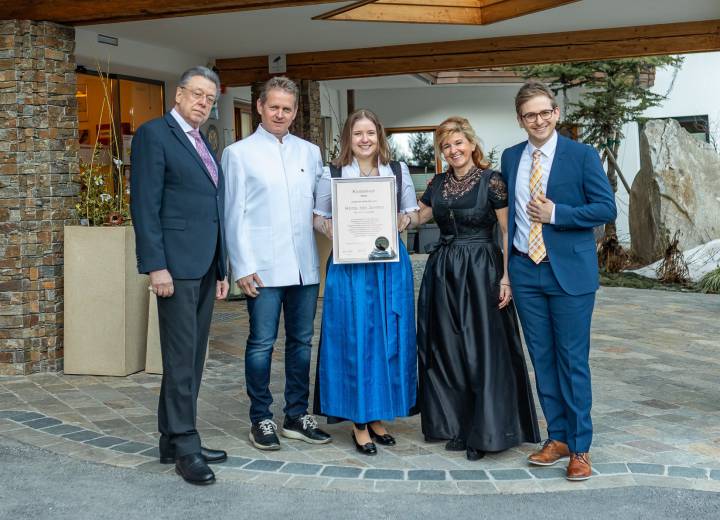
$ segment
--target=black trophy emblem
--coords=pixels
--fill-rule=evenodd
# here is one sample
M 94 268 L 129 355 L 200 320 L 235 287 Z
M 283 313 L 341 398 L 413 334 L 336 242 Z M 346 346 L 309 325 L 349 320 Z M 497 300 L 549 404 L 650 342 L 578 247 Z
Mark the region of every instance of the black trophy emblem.
M 372 261 L 393 259 L 395 257 L 395 253 L 389 246 L 390 244 L 388 239 L 384 236 L 380 236 L 375 240 L 374 247 L 373 251 L 369 255 L 368 259 Z

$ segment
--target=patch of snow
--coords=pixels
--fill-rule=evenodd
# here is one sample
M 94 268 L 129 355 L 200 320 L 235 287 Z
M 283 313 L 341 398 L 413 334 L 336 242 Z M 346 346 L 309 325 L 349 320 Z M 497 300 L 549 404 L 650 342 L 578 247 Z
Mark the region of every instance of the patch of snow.
M 684 252 L 683 255 L 688 266 L 689 274 L 692 281 L 697 282 L 707 273 L 717 268 L 720 264 L 720 239 L 716 239 L 701 245 L 693 248 Z M 627 271 L 646 277 L 656 279 L 657 277 L 656 270 L 662 260 L 659 260 L 647 266 L 634 270 Z

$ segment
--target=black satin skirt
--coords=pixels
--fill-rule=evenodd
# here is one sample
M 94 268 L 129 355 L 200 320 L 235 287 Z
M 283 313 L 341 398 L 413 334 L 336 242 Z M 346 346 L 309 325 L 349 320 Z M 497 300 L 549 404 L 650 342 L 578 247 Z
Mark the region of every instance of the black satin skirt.
M 538 443 L 540 439 L 535 408 L 521 341 L 515 308 L 512 303 L 503 309 L 498 309 L 500 280 L 503 273 L 502 254 L 492 238 L 471 237 L 444 237 L 428 258 L 419 295 L 417 337 L 419 380 L 418 402 L 421 415 L 422 430 L 427 440 L 442 440 L 459 439 L 475 449 L 493 452 L 501 451 L 525 442 Z

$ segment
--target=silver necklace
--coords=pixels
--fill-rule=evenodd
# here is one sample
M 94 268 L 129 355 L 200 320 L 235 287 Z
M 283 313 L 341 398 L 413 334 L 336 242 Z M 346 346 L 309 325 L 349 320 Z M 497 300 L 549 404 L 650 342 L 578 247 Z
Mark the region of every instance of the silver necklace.
M 373 171 L 377 168 L 376 167 L 372 167 L 367 173 L 363 172 L 359 166 L 358 164 L 358 169 L 361 177 L 367 177 L 371 176 Z

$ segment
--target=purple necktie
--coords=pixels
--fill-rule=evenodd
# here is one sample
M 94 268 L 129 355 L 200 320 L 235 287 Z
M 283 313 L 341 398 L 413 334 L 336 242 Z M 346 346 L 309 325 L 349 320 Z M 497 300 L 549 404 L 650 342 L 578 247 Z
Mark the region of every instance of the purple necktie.
M 214 184 L 217 186 L 218 182 L 218 174 L 217 167 L 200 135 L 199 129 L 194 129 L 188 132 L 195 140 L 196 149 L 209 173 Z

